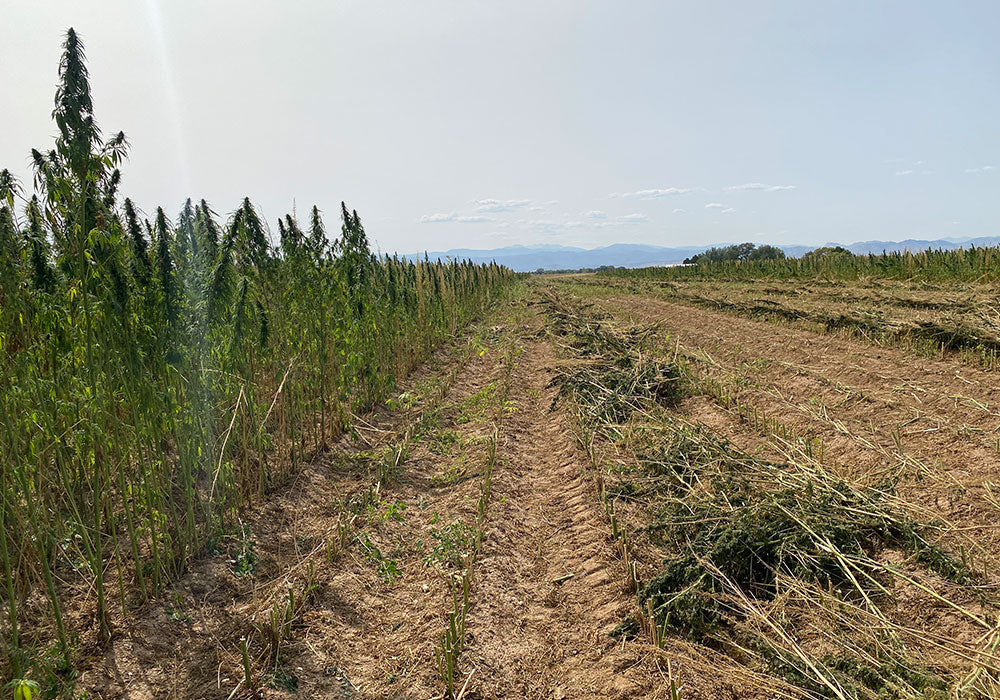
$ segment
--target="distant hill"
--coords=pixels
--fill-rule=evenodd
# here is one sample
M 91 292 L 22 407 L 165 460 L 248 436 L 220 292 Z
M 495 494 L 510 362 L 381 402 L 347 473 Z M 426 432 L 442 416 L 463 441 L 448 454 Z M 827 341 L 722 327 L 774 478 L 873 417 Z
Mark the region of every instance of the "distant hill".
M 856 254 L 891 252 L 908 250 L 912 251 L 925 250 L 929 248 L 936 249 L 955 249 L 965 247 L 987 247 L 1000 245 L 1000 237 L 978 237 L 980 238 L 958 239 L 951 238 L 931 240 L 921 240 L 909 239 L 901 241 L 878 241 L 878 240 L 859 242 L 844 246 Z M 829 243 L 826 245 L 838 245 Z
M 494 249 L 456 249 L 425 253 L 431 259 L 470 259 L 474 262 L 496 262 L 519 272 L 532 272 L 538 270 L 567 270 L 605 266 L 628 267 L 640 267 L 676 264 L 693 255 L 714 247 L 705 245 L 695 246 L 667 247 L 638 244 L 615 244 L 592 249 L 554 245 L 511 246 Z M 951 249 L 974 246 L 980 247 L 1000 245 L 1000 237 L 981 237 L 968 239 L 953 239 L 886 241 L 873 240 L 849 244 L 829 242 L 824 246 L 842 246 L 857 254 L 934 249 Z M 788 256 L 797 257 L 820 246 L 792 245 L 780 245 Z M 405 255 L 409 259 L 424 258 L 424 252 Z M 721 242 L 715 246 L 727 245 Z

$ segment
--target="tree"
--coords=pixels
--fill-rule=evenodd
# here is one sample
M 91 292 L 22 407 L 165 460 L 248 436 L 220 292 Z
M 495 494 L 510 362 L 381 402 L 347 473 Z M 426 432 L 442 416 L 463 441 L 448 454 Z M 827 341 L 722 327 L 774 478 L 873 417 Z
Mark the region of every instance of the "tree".
M 757 246 L 752 243 L 747 243 L 736 244 L 719 248 L 713 247 L 702 253 L 690 257 L 684 260 L 684 264 L 692 264 L 715 263 L 736 261 L 782 259 L 786 256 L 784 251 L 774 246 L 768 245 Z
M 835 257 L 854 257 L 854 254 L 849 250 L 841 246 L 826 246 L 807 252 L 802 259 L 823 259 Z
M 786 257 L 784 251 L 774 246 L 768 245 L 761 245 L 751 250 L 746 259 L 754 261 L 757 260 L 768 260 L 783 259 Z

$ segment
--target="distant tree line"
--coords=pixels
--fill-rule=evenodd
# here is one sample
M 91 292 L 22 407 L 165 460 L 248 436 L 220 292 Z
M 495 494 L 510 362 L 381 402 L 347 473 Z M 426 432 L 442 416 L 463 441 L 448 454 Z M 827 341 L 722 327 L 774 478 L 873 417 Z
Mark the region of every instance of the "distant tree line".
M 952 250 L 936 249 L 860 254 L 855 254 L 839 245 L 814 249 L 801 257 L 755 260 L 733 260 L 695 264 L 606 271 L 602 274 L 636 278 L 691 280 L 825 279 L 850 281 L 864 279 L 914 280 L 931 283 L 958 281 L 982 284 L 1000 283 L 1000 247 L 993 246 L 960 248 Z

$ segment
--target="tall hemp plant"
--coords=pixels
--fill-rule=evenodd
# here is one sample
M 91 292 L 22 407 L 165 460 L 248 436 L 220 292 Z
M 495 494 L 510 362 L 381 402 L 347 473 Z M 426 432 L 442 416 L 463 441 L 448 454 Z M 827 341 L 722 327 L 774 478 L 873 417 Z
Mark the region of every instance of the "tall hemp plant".
M 373 255 L 359 215 L 342 204 L 340 235 L 331 241 L 319 210 L 313 207 L 304 229 L 292 214 L 278 221 L 279 245 L 248 197 L 223 221 L 204 199 L 186 199 L 175 218 L 159 206 L 147 217 L 133 200 L 120 198 L 121 166 L 130 146 L 121 131 L 104 139 L 95 118 L 83 44 L 71 28 L 64 41 L 53 114 L 58 133 L 52 149 L 31 151 L 34 176 L 30 193 L 6 170 L 0 171 L 0 488 L 0 599 L 2 603 L 0 662 L 9 678 L 37 678 L 53 693 L 80 651 L 107 643 L 113 629 L 183 572 L 209 541 L 224 541 L 243 513 L 350 424 L 353 414 L 385 398 L 396 380 L 493 301 L 513 274 L 497 265 L 450 264 Z

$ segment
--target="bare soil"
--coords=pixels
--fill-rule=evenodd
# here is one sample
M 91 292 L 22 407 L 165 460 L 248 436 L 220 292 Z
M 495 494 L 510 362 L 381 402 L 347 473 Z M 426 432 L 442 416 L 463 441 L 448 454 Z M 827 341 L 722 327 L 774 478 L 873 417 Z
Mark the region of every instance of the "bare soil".
M 525 357 L 515 376 L 517 410 L 505 428 L 501 453 L 503 467 L 495 477 L 493 517 L 481 566 L 478 600 L 469 620 L 473 641 L 468 651 L 469 664 L 477 670 L 469 687 L 477 693 L 471 697 L 602 698 L 644 697 L 657 680 L 632 644 L 624 648 L 610 633 L 636 605 L 625 587 L 625 579 L 590 480 L 583 473 L 587 460 L 568 430 L 568 421 L 559 410 L 551 410 L 556 391 L 550 385 L 556 360 L 551 344 L 535 341 L 525 345 Z

